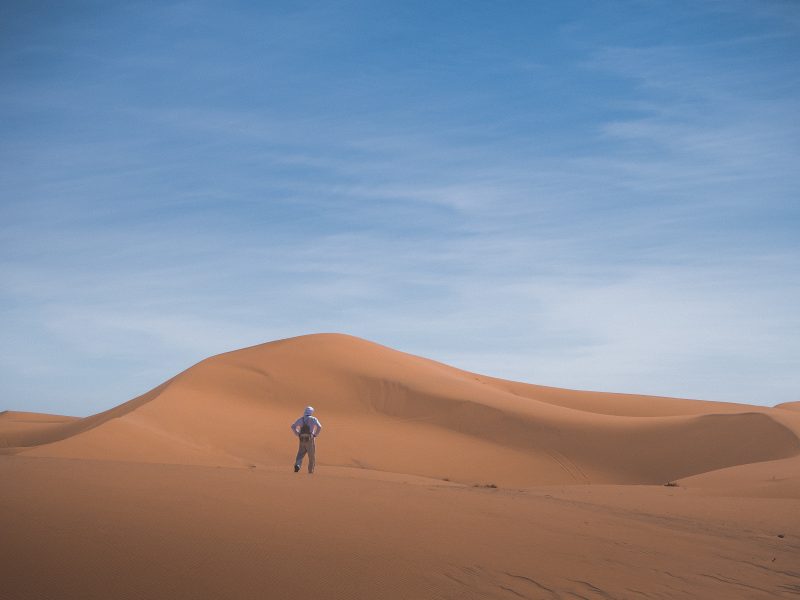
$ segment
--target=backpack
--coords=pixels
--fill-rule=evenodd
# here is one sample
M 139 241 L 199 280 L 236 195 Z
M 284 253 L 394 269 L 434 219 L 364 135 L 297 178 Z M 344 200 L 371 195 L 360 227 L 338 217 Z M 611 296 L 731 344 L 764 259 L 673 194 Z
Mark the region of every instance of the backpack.
M 307 422 L 306 421 L 307 416 L 303 416 L 302 426 L 301 426 L 299 435 L 309 435 L 311 434 L 311 430 Z

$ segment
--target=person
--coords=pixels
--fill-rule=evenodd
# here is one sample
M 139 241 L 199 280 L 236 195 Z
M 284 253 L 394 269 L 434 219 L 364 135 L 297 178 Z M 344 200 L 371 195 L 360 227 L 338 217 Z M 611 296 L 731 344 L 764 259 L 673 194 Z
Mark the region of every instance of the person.
M 294 472 L 298 472 L 301 468 L 302 462 L 306 454 L 308 454 L 308 470 L 309 474 L 314 473 L 315 463 L 315 440 L 322 428 L 320 421 L 313 415 L 315 409 L 311 405 L 305 408 L 303 416 L 298 419 L 291 425 L 291 429 L 299 439 L 299 446 L 294 467 Z

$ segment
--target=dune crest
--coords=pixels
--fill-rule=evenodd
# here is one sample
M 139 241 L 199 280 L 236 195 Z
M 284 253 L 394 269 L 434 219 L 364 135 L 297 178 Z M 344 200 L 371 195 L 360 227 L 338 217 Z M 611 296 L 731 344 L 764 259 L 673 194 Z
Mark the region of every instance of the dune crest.
M 789 410 L 669 398 L 567 390 L 507 381 L 468 372 L 350 336 L 338 334 L 314 334 L 264 344 L 208 358 L 138 398 L 97 415 L 9 433 L 0 427 L 0 444 L 9 452 L 37 456 L 230 466 L 284 466 L 290 464 L 295 448 L 288 426 L 306 403 L 315 405 L 325 426 L 319 449 L 320 465 L 348 466 L 466 482 L 493 482 L 506 485 L 577 483 L 654 484 L 744 464 L 783 459 L 800 454 L 800 416 Z

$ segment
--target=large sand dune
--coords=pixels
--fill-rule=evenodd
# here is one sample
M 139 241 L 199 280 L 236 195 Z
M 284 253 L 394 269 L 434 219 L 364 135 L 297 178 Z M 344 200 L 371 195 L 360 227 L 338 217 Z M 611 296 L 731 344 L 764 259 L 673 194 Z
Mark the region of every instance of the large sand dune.
M 139 398 L 96 416 L 8 434 L 0 445 L 15 446 L 24 455 L 211 465 L 285 466 L 292 460 L 289 424 L 307 403 L 317 407 L 327 429 L 320 442 L 320 465 L 352 466 L 468 482 L 488 481 L 506 485 L 589 482 L 656 484 L 731 466 L 791 457 L 800 453 L 796 416 L 787 412 L 749 406 L 629 395 L 570 391 L 505 381 L 459 370 L 348 336 L 330 334 L 293 338 L 224 354 L 205 360 Z
M 283 598 L 297 595 L 320 598 L 764 598 L 800 596 L 800 413 L 793 404 L 772 408 L 624 394 L 573 391 L 506 381 L 460 370 L 349 336 L 325 334 L 283 340 L 211 357 L 132 401 L 86 419 L 6 411 L 0 415 L 0 530 L 5 534 L 0 549 L 1 598 Z M 314 404 L 325 427 L 318 444 L 318 471 L 313 477 L 290 472 L 296 446 L 288 427 L 306 404 Z

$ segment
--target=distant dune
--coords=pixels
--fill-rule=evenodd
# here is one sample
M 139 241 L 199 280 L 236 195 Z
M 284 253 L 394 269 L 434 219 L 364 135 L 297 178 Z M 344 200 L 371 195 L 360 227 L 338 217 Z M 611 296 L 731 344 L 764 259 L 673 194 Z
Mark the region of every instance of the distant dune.
M 277 341 L 208 358 L 134 400 L 85 419 L 8 411 L 0 414 L 0 529 L 6 533 L 0 548 L 0 575 L 9 598 L 258 598 L 300 595 L 322 598 L 607 598 L 660 597 L 739 598 L 795 597 L 800 590 L 800 402 L 773 408 L 638 395 L 575 391 L 507 381 L 464 371 L 343 334 L 318 334 Z M 287 427 L 311 403 L 325 427 L 318 444 L 318 469 L 314 477 L 291 472 L 296 442 Z
M 19 452 L 23 447 L 45 443 L 51 440 L 53 432 L 61 433 L 66 425 L 80 420 L 79 418 L 66 416 L 14 411 L 2 411 L 0 415 L 0 453 L 10 454 Z

